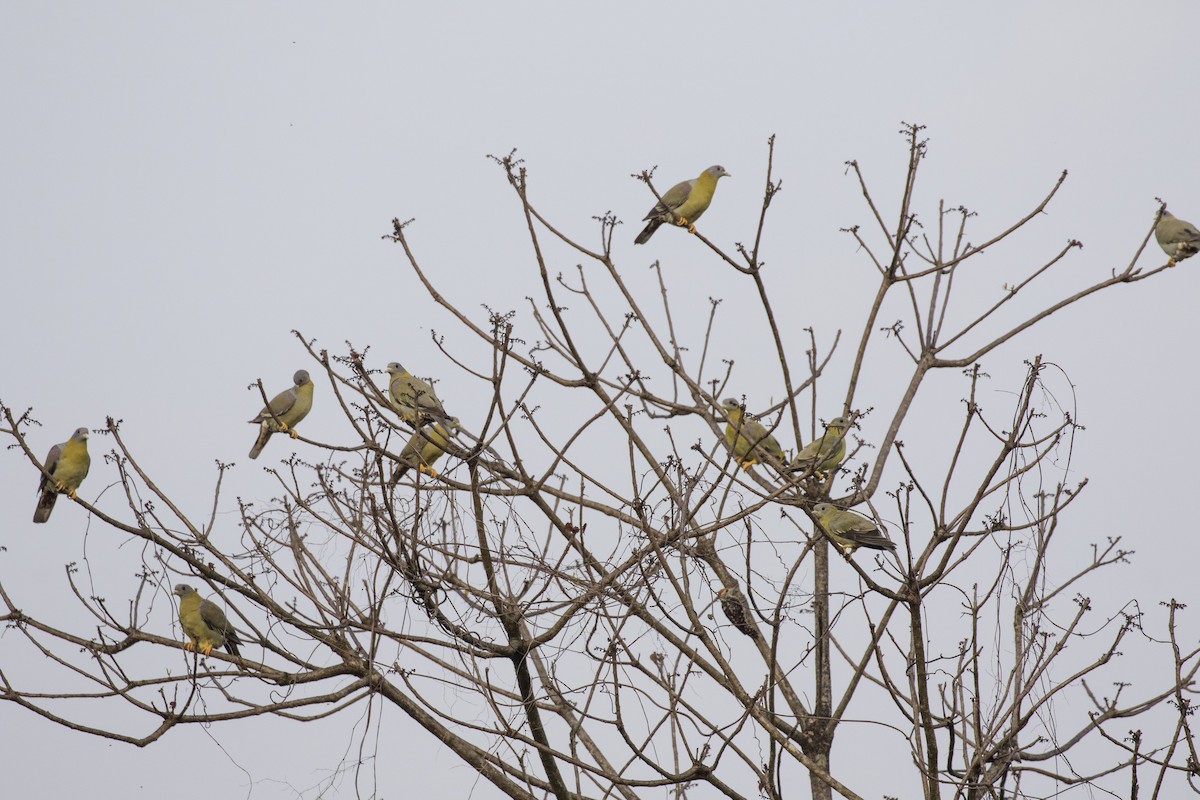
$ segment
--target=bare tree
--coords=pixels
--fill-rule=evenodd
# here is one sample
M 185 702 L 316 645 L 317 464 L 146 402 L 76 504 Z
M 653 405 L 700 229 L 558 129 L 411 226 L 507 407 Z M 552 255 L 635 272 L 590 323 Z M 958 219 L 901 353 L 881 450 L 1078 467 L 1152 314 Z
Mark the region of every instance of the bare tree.
M 267 503 L 240 502 L 242 528 L 236 549 L 211 538 L 228 468 L 221 465 L 207 518 L 176 505 L 141 467 L 112 419 L 105 430 L 126 506 L 117 514 L 79 500 L 102 526 L 101 547 L 142 540 L 142 585 L 121 610 L 66 578 L 93 627 L 65 630 L 41 614 L 42 597 L 14 597 L 0 584 L 5 622 L 53 664 L 61 689 L 48 693 L 18 685 L 0 670 L 0 697 L 79 732 L 147 746 L 178 726 L 271 714 L 303 722 L 365 704 L 397 708 L 506 795 L 516 798 L 690 795 L 795 798 L 805 777 L 814 798 L 858 797 L 867 736 L 877 752 L 908 753 L 925 798 L 1044 797 L 1078 784 L 1104 796 L 1173 797 L 1192 783 L 1197 762 L 1189 701 L 1199 659 L 1178 629 L 1179 603 L 1145 614 L 1131 598 L 1096 610 L 1087 592 L 1129 558 L 1119 538 L 1094 531 L 1091 556 L 1081 561 L 1059 545 L 1084 482 L 1063 484 L 1077 425 L 1057 366 L 1033 354 L 1009 407 L 993 413 L 977 401 L 986 359 L 1021 359 L 1014 338 L 1066 307 L 1163 271 L 1136 269 L 1150 230 L 1121 272 L 1060 298 L 1037 298 L 1041 280 L 1079 245 L 1070 240 L 980 307 L 955 292 L 983 254 L 1012 239 L 1053 200 L 1066 174 L 1023 217 L 979 245 L 970 241 L 971 212 L 941 204 L 924 225 L 912 205 L 926 145 L 920 126 L 908 125 L 908 173 L 896 207 L 886 211 L 853 161 L 846 171 L 860 185 L 868 223 L 845 231 L 878 275 L 873 303 L 850 348 L 838 333 L 811 331 L 804 353 L 785 340 L 762 260 L 762 235 L 777 191 L 769 142 L 762 210 L 752 241 L 729 253 L 696 231 L 697 247 L 755 289 L 760 305 L 735 311 L 765 323 L 773 386 L 746 386 L 722 350 L 720 302 L 711 300 L 702 342 L 680 342 L 666 273 L 654 266 L 655 290 L 646 292 L 613 259 L 614 215 L 599 216 L 595 248 L 568 237 L 533 204 L 526 168 L 513 154 L 497 158 L 525 218 L 538 292 L 525 313 L 490 311 L 478 319 L 442 294 L 401 221 L 390 234 L 430 296 L 453 320 L 459 345 L 442 345 L 441 385 L 487 398 L 486 413 L 462 421 L 437 474 L 397 471 L 412 429 L 396 415 L 368 347 L 333 356 L 299 336 L 341 413 L 356 435 L 346 442 L 315 442 L 277 469 L 279 497 Z M 186 675 L 137 654 L 183 647 L 179 632 L 150 627 L 147 608 L 183 576 L 224 600 L 244 642 L 242 656 L 195 656 Z M 846 430 L 847 458 L 837 470 L 793 469 L 768 454 L 744 468 L 729 447 L 727 396 L 740 400 L 788 451 L 801 448 L 831 415 L 885 420 L 873 441 Z M 882 525 L 896 551 L 833 547 L 811 510 L 821 501 L 856 510 Z M 872 363 L 910 363 L 911 376 L 888 408 L 864 397 Z M 901 427 L 929 407 L 937 410 L 947 442 L 904 444 Z M 132 706 L 144 721 L 117 729 L 84 722 L 91 704 Z M 1161 661 L 1158 685 L 1131 687 L 1123 650 Z M 4 406 L 4 433 L 40 469 L 24 437 L 32 418 Z M 549 267 L 551 248 L 581 261 L 570 275 Z M 954 398 L 926 380 L 939 373 L 962 376 Z M 831 363 L 848 365 L 845 385 L 824 377 Z M 1034 310 L 1013 317 L 1010 303 L 1033 294 Z M 965 402 L 952 420 L 947 400 Z

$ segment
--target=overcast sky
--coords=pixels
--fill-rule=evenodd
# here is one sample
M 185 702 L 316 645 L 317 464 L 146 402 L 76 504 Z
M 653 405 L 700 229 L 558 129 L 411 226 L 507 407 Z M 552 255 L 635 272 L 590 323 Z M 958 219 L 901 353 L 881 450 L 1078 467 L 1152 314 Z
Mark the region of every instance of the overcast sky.
M 410 239 L 442 290 L 464 309 L 521 309 L 538 287 L 518 204 L 490 155 L 517 149 L 530 171 L 531 199 L 563 230 L 594 246 L 597 213 L 618 214 L 617 263 L 634 272 L 661 258 L 680 307 L 701 308 L 709 295 L 748 304 L 753 296 L 686 234 L 663 229 L 642 249 L 631 244 L 652 197 L 630 174 L 655 165 L 659 191 L 717 162 L 730 170 L 700 228 L 725 249 L 752 239 L 763 188 L 767 136 L 777 134 L 776 175 L 784 184 L 767 227 L 767 283 L 793 312 L 788 332 L 855 330 L 875 290 L 875 273 L 840 228 L 869 220 L 844 161 L 856 158 L 891 211 L 906 162 L 901 121 L 925 123 L 931 144 L 918 193 L 919 211 L 931 217 L 940 198 L 978 211 L 976 242 L 1006 227 L 1043 197 L 1064 168 L 1071 173 L 1061 194 L 1018 245 L 993 255 L 995 292 L 1073 237 L 1085 245 L 1048 284 L 1047 299 L 1126 267 L 1164 198 L 1177 215 L 1200 222 L 1200 112 L 1193 64 L 1200 6 L 1181 2 L 834 3 L 352 4 L 270 3 L 7 3 L 0 12 L 0 262 L 4 266 L 0 400 L 44 424 L 29 437 L 38 455 L 82 425 L 96 430 L 113 416 L 145 468 L 189 511 L 206 518 L 216 460 L 237 461 L 221 516 L 236 524 L 236 497 L 269 498 L 274 486 L 261 467 L 295 446 L 276 436 L 258 463 L 246 459 L 260 402 L 247 386 L 260 377 L 273 393 L 308 363 L 293 328 L 334 352 L 370 345 L 372 367 L 398 358 L 420 375 L 440 364 L 430 329 L 469 342 L 424 294 L 396 246 L 383 240 L 393 217 L 415 218 Z M 988 359 L 993 407 L 1006 407 L 1026 359 L 1040 353 L 1066 370 L 1086 432 L 1077 443 L 1070 478 L 1094 481 L 1075 518 L 1081 541 L 1121 534 L 1139 554 L 1121 574 L 1147 609 L 1171 595 L 1195 603 L 1191 559 L 1161 559 L 1162 544 L 1195 547 L 1191 508 L 1200 425 L 1196 417 L 1199 263 L 1073 307 Z M 141 796 L 266 798 L 351 796 L 353 780 L 329 775 L 357 744 L 358 710 L 308 728 L 269 720 L 175 731 L 147 751 L 67 733 L 10 704 L 0 704 L 4 783 L 12 797 Z M 123 608 L 137 579 L 104 567 L 114 541 L 65 500 L 45 527 L 31 525 L 37 475 L 18 451 L 0 452 L 0 583 L 28 607 L 54 617 L 48 598 L 65 598 L 63 565 L 88 559 L 100 593 Z M 395 713 L 386 717 L 373 778 L 381 797 L 497 796 Z M 105 436 L 92 437 L 93 468 L 81 494 L 116 513 L 122 508 Z M 334 442 L 348 433 L 319 384 L 306 435 Z M 725 344 L 751 394 L 759 344 L 748 334 Z M 206 760 L 203 782 L 181 769 L 185 750 Z M 18 636 L 0 631 L 0 669 L 11 663 Z M 172 630 L 173 606 L 156 609 L 163 634 Z M 125 732 L 143 735 L 152 721 L 130 716 Z M 263 753 L 264 735 L 291 745 Z M 1152 242 L 1144 267 L 1164 262 Z

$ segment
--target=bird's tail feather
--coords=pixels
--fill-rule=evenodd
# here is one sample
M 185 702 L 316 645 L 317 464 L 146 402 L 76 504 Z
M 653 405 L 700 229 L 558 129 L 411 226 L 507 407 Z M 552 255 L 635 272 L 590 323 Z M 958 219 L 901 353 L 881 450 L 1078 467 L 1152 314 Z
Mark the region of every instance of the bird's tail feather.
M 272 433 L 265 422 L 261 425 L 258 437 L 254 445 L 249 452 L 250 459 L 256 459 L 268 441 Z
M 876 532 L 872 533 L 856 533 L 848 537 L 855 545 L 871 549 L 884 550 L 896 550 L 896 544 L 881 533 Z
M 57 493 L 53 491 L 46 491 L 41 494 L 33 519 L 33 523 L 43 523 L 47 522 L 55 505 L 57 498 Z
M 635 244 L 643 244 L 647 242 L 656 231 L 664 222 L 660 219 L 656 218 L 651 220 L 635 239 Z

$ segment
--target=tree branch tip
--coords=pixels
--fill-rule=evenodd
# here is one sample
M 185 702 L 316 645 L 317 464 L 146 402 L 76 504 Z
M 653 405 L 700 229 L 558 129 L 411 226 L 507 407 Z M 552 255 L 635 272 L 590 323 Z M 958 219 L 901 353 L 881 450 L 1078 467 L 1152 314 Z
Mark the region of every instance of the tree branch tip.
M 397 217 L 393 217 L 392 221 L 393 231 L 391 234 L 387 234 L 381 235 L 381 238 L 403 243 L 404 237 L 404 230 L 415 221 L 415 216 L 403 221 Z
M 511 168 L 523 164 L 524 160 L 515 157 L 518 151 L 518 147 L 513 147 L 506 156 L 497 156 L 493 154 L 486 154 L 485 158 L 489 159 L 511 172 Z

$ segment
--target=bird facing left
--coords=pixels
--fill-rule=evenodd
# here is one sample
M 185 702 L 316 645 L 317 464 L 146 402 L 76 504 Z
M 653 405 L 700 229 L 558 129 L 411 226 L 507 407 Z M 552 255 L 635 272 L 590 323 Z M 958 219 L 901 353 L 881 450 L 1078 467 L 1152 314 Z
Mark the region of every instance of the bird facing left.
M 225 614 L 219 606 L 207 599 L 202 599 L 196 589 L 186 584 L 179 584 L 174 587 L 173 593 L 180 598 L 178 613 L 178 617 L 182 627 L 189 640 L 183 644 L 185 649 L 198 651 L 209 656 L 213 649 L 224 647 L 231 655 L 240 656 L 239 647 L 241 643 L 236 631 L 228 621 Z

